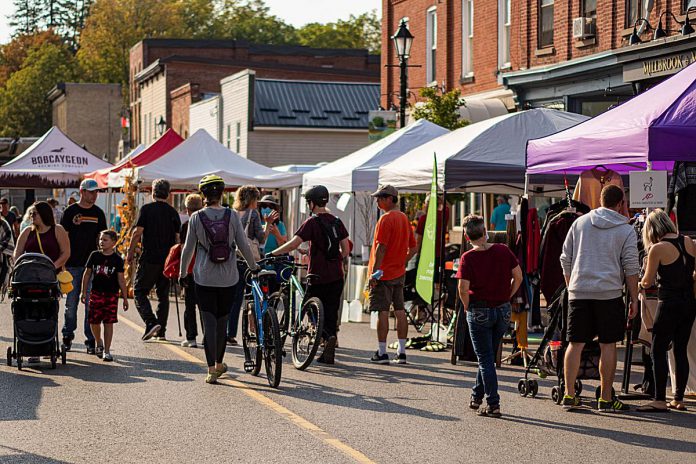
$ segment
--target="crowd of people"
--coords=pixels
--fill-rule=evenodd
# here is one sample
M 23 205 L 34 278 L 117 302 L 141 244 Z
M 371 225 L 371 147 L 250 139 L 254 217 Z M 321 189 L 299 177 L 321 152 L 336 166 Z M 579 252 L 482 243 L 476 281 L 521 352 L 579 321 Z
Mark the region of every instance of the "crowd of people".
M 171 189 L 168 181 L 159 178 L 152 183 L 152 201 L 141 207 L 124 261 L 115 250 L 118 235 L 107 227 L 104 213 L 96 204 L 99 186 L 92 179 L 81 182 L 78 199 L 65 209 L 56 222 L 55 208 L 47 202 L 36 202 L 26 212 L 32 224 L 22 230 L 18 214 L 11 212 L 6 199 L 0 200 L 0 249 L 6 257 L 16 235 L 15 257 L 28 252 L 47 254 L 58 270 L 65 268 L 78 284 L 66 295 L 62 345 L 70 351 L 77 327 L 79 301 L 84 302 L 84 334 L 87 351 L 109 362 L 119 299 L 123 299 L 123 310 L 129 309 L 124 272 L 126 263 L 136 268 L 133 288 L 135 305 L 146 327 L 141 339 L 166 340 L 171 280 L 163 272 L 173 246 L 181 248 L 177 282 L 185 289 L 184 347 L 198 347 L 198 314 L 202 325 L 203 343 L 208 370 L 205 382 L 213 384 L 228 370 L 224 360 L 226 345 L 238 345 L 236 338 L 246 288 L 245 273 L 257 270 L 260 257 L 286 255 L 309 242 L 306 298 L 317 297 L 324 303 L 325 320 L 319 364 L 335 364 L 338 318 L 345 280 L 343 260 L 351 253 L 352 245 L 344 223 L 327 209 L 330 196 L 325 186 L 315 186 L 303 193 L 310 215 L 291 238 L 287 234 L 278 200 L 249 185 L 237 188 L 232 208 L 224 203 L 226 186 L 222 178 L 210 174 L 199 181 L 199 193 L 186 196 L 185 207 L 188 219 L 183 225 L 179 213 L 169 204 Z M 630 409 L 612 393 L 617 363 L 617 343 L 623 340 L 627 325 L 623 294 L 629 295 L 629 320 L 639 313 L 639 292 L 656 286 L 659 303 L 651 334 L 655 400 L 638 408 L 643 413 L 685 408 L 683 400 L 689 369 L 687 347 L 696 314 L 694 294 L 694 268 L 696 246 L 690 238 L 681 236 L 667 214 L 658 209 L 646 216 L 642 241 L 648 252 L 644 263 L 639 258 L 636 233 L 624 214 L 626 199 L 622 188 L 610 184 L 601 191 L 601 206 L 576 220 L 567 234 L 560 259 L 568 294 L 567 347 L 565 354 L 563 409 L 573 410 L 582 406 L 574 386 L 585 344 L 597 340 L 601 350 L 599 369 L 601 386 L 597 407 L 600 412 L 618 412 Z M 518 259 L 506 245 L 490 243 L 484 218 L 474 214 L 463 219 L 463 230 L 472 248 L 461 255 L 457 273 L 459 298 L 465 312 L 478 367 L 469 405 L 482 416 L 502 416 L 494 359 L 511 319 L 511 301 L 524 279 Z M 407 321 L 404 298 L 406 265 L 420 249 L 425 226 L 417 228 L 418 241 L 407 216 L 400 211 L 398 190 L 386 184 L 372 194 L 381 213 L 375 229 L 368 266 L 369 310 L 377 313 L 377 349 L 369 361 L 380 364 L 406 363 Z M 674 400 L 666 402 L 667 350 L 674 350 L 676 379 Z M 491 219 L 491 230 L 499 230 L 510 210 L 506 197 L 500 197 Z M 392 359 L 387 353 L 390 311 L 394 311 L 398 346 Z M 154 312 L 148 296 L 154 288 L 158 304 Z

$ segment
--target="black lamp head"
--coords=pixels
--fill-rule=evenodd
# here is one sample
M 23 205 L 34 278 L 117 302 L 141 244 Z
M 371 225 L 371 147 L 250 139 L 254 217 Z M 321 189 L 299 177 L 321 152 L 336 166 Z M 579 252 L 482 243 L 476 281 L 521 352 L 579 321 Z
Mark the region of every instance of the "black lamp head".
M 684 35 L 689 35 L 695 32 L 694 28 L 691 26 L 688 14 L 688 12 L 681 30 L 681 34 Z
M 663 27 L 662 23 L 662 19 L 661 16 L 657 27 L 654 32 L 653 37 L 654 40 L 666 37 L 668 35 L 667 34 Z
M 629 45 L 633 45 L 637 44 L 642 43 L 642 41 L 638 35 L 636 26 L 634 25 L 633 31 L 630 36 L 629 39 Z

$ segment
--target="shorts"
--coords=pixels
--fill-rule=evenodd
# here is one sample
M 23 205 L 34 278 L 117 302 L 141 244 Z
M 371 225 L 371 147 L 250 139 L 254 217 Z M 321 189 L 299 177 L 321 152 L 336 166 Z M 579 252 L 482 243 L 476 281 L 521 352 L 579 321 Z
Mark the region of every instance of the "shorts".
M 369 289 L 369 311 L 374 312 L 388 311 L 393 307 L 394 311 L 405 310 L 404 291 L 405 276 L 403 275 L 400 277 L 392 280 L 384 281 L 377 281 L 377 284 Z
M 118 293 L 109 293 L 99 292 L 92 290 L 90 294 L 89 303 L 89 309 L 88 322 L 91 324 L 99 324 L 103 323 L 108 324 L 117 323 L 118 301 L 119 297 Z
M 586 343 L 591 342 L 597 335 L 599 343 L 617 343 L 623 340 L 626 328 L 626 321 L 625 306 L 623 297 L 609 300 L 591 300 L 585 299 L 569 301 L 567 332 L 567 341 L 571 342 Z

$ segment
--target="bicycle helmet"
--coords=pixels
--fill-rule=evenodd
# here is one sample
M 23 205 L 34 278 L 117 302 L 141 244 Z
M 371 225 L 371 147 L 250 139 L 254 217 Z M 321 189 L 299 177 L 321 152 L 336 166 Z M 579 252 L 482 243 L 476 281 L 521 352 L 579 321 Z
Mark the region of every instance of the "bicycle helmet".
M 212 194 L 219 194 L 223 192 L 225 187 L 225 183 L 223 179 L 219 176 L 215 175 L 205 175 L 199 182 L 198 188 L 201 193 L 206 197 Z
M 304 193 L 305 201 L 311 201 L 314 203 L 327 203 L 329 199 L 329 191 L 325 186 L 321 185 L 317 185 L 312 187 Z

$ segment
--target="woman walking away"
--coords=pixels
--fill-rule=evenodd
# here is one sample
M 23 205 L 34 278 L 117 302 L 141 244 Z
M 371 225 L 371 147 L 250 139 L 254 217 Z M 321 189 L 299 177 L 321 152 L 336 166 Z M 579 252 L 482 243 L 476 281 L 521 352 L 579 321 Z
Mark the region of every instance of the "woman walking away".
M 89 309 L 88 320 L 95 339 L 95 354 L 107 363 L 113 361 L 110 349 L 113 337 L 113 325 L 118 322 L 117 314 L 118 310 L 119 289 L 123 298 L 123 310 L 128 311 L 128 292 L 124 275 L 124 259 L 114 251 L 118 237 L 114 230 L 105 230 L 100 233 L 99 242 L 99 249 L 92 252 L 87 260 L 81 286 L 81 300 L 84 305 L 89 297 Z M 104 340 L 101 339 L 101 326 L 102 322 L 104 326 Z M 92 282 L 91 291 L 88 292 L 90 278 Z
M 677 234 L 677 228 L 664 211 L 658 209 L 648 215 L 643 231 L 643 242 L 649 249 L 644 277 L 638 286 L 642 288 L 651 288 L 657 281 L 658 291 L 658 305 L 652 331 L 652 354 L 655 389 L 654 401 L 638 408 L 642 412 L 661 412 L 669 409 L 686 410 L 683 401 L 689 370 L 687 348 L 696 315 L 696 302 L 694 298 L 694 274 L 696 247 L 690 238 Z M 666 388 L 668 372 L 667 353 L 672 343 L 675 360 L 676 382 L 674 400 L 666 404 Z
M 200 180 L 199 189 L 205 200 L 206 207 L 196 212 L 191 216 L 180 264 L 180 284 L 186 286 L 189 265 L 195 252 L 195 261 L 193 271 L 193 279 L 203 326 L 205 352 L 208 369 L 206 383 L 213 384 L 227 371 L 227 367 L 223 362 L 226 344 L 226 326 L 238 284 L 244 286 L 244 275 L 239 274 L 234 249 L 238 248 L 251 269 L 258 269 L 239 217 L 235 211 L 221 206 L 220 202 L 225 186 L 223 179 L 215 175 L 208 175 Z
M 245 234 L 245 242 L 249 242 L 254 259 L 260 259 L 260 244 L 265 241 L 267 234 L 263 229 L 261 217 L 257 209 L 260 192 L 254 185 L 246 185 L 239 188 L 236 193 L 233 206 L 239 217 Z M 238 328 L 239 317 L 244 298 L 245 291 L 245 286 L 242 285 L 237 288 L 227 325 L 227 340 L 230 345 L 237 345 L 236 336 Z M 237 261 L 239 275 L 243 277 L 247 269 L 243 262 Z
M 522 281 L 522 272 L 516 257 L 505 245 L 487 243 L 488 234 L 482 216 L 468 215 L 463 222 L 466 236 L 473 248 L 462 255 L 458 272 L 456 277 L 460 279 L 458 289 L 467 320 L 474 350 L 478 360 L 478 370 L 470 404 L 470 409 L 478 409 L 478 414 L 482 416 L 501 417 L 500 402 L 495 364 L 495 357 L 502 338 L 510 322 L 511 310 L 510 300 L 517 291 Z M 487 401 L 487 407 L 482 406 L 484 393 Z

